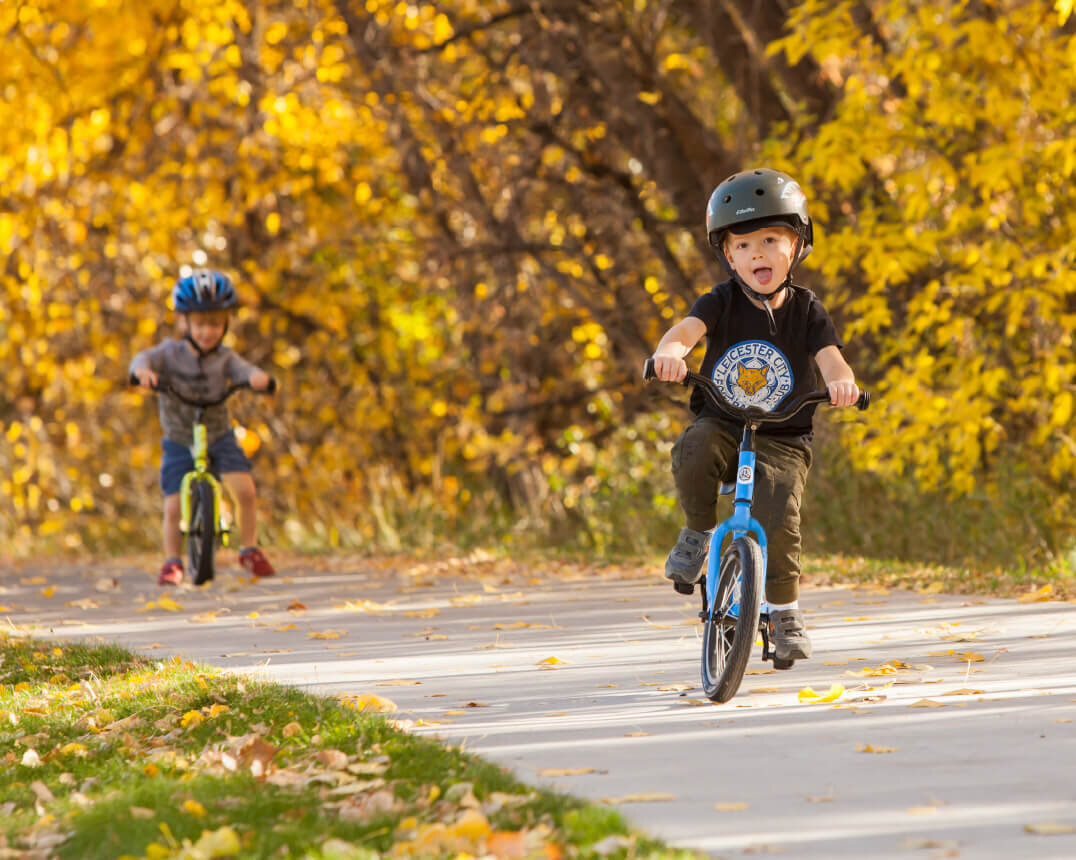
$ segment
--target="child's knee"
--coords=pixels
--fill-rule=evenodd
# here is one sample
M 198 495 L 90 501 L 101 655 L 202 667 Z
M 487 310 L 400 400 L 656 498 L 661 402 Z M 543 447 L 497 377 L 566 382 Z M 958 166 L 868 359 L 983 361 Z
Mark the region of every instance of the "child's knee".
M 166 518 L 170 519 L 178 519 L 181 512 L 181 507 L 179 493 L 175 494 L 169 494 L 164 497 L 164 513 Z

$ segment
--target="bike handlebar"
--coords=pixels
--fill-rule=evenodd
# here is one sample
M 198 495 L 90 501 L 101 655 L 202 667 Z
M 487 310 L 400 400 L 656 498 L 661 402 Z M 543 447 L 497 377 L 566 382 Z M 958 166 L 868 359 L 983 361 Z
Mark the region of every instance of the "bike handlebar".
M 187 405 L 198 408 L 208 408 L 222 404 L 237 391 L 248 389 L 257 393 L 269 395 L 274 394 L 277 389 L 276 378 L 270 377 L 269 386 L 263 390 L 253 390 L 248 382 L 231 384 L 220 398 L 213 400 L 198 400 L 187 397 L 176 390 L 166 378 L 158 376 L 158 385 L 150 386 L 152 391 L 173 396 Z M 132 373 L 129 377 L 129 384 L 136 386 L 141 386 L 141 381 Z
M 778 423 L 790 419 L 805 407 L 812 404 L 827 404 L 831 401 L 828 391 L 810 392 L 796 399 L 784 409 L 767 412 L 756 406 L 740 407 L 728 401 L 711 379 L 688 370 L 684 379 L 678 383 L 686 386 L 693 383 L 699 385 L 705 394 L 709 396 L 715 405 L 740 417 L 748 424 Z M 657 378 L 654 368 L 654 360 L 652 356 L 645 361 L 643 379 L 648 382 Z M 867 409 L 870 402 L 870 393 L 862 389 L 856 405 L 860 411 Z

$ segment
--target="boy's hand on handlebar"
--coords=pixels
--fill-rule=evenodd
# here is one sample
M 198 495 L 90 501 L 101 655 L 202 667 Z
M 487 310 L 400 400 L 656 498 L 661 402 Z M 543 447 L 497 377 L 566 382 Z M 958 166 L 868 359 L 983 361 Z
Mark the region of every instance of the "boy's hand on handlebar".
M 687 375 L 687 366 L 683 358 L 665 355 L 655 355 L 652 360 L 655 375 L 657 379 L 667 382 L 682 382 Z
M 827 385 L 831 406 L 844 407 L 856 405 L 860 395 L 860 390 L 854 381 L 835 381 Z
M 263 371 L 257 370 L 252 372 L 249 378 L 249 384 L 252 389 L 260 391 L 264 391 L 270 388 L 272 381 L 271 377 Z
M 158 383 L 158 374 L 148 367 L 142 367 L 132 373 L 133 376 L 137 378 L 140 386 L 149 389 L 155 389 Z

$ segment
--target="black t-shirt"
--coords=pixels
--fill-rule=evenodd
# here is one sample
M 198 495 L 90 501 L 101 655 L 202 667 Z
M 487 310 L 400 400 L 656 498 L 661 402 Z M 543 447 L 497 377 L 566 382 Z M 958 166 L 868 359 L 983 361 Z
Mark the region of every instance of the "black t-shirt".
M 833 321 L 812 291 L 792 284 L 783 305 L 773 311 L 777 334 L 771 334 L 769 319 L 764 309 L 755 306 L 735 283 L 730 280 L 719 284 L 695 302 L 689 314 L 706 324 L 707 347 L 699 374 L 711 377 L 729 402 L 746 407 L 753 404 L 769 412 L 789 403 L 803 394 L 824 389 L 813 356 L 827 345 L 842 346 Z M 812 404 L 786 422 L 761 425 L 759 433 L 786 436 L 811 436 L 814 408 Z M 691 395 L 690 407 L 697 416 L 713 416 L 742 425 L 743 421 L 718 407 L 696 386 Z

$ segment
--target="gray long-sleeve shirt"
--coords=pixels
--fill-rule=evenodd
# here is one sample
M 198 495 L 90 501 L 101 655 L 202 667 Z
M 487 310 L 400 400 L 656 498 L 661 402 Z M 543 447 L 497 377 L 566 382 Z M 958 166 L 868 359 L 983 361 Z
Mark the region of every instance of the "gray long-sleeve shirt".
M 192 399 L 214 399 L 222 395 L 230 384 L 248 382 L 252 373 L 258 369 L 227 347 L 222 346 L 205 357 L 199 356 L 185 340 L 167 339 L 161 343 L 136 355 L 131 361 L 129 371 L 133 373 L 142 368 L 148 368 L 165 377 L 183 395 Z M 193 427 L 195 408 L 185 404 L 174 397 L 162 394 L 158 396 L 160 422 L 165 439 L 189 447 L 193 444 Z M 203 420 L 207 428 L 207 441 L 209 445 L 233 429 L 226 403 L 203 410 Z

